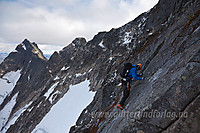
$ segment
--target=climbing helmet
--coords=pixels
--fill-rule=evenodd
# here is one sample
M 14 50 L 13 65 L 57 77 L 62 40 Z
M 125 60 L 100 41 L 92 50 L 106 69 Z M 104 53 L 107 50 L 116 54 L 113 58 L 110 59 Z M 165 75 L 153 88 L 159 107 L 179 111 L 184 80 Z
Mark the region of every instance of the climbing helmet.
M 138 71 L 139 70 L 143 69 L 142 68 L 142 64 L 137 64 Z

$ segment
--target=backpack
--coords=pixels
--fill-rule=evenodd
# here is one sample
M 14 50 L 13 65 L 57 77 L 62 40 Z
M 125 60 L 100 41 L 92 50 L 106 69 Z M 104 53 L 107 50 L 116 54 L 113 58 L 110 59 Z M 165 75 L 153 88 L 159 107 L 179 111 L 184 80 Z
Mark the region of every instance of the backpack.
M 132 68 L 132 64 L 130 63 L 124 63 L 121 70 L 120 75 L 122 78 L 127 78 L 131 68 Z

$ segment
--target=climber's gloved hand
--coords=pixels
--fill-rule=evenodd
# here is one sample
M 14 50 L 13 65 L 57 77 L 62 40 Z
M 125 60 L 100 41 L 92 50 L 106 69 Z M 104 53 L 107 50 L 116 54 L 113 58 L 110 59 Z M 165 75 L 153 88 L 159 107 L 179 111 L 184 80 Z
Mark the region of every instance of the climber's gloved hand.
M 139 77 L 142 77 L 143 75 L 143 73 L 138 74 Z

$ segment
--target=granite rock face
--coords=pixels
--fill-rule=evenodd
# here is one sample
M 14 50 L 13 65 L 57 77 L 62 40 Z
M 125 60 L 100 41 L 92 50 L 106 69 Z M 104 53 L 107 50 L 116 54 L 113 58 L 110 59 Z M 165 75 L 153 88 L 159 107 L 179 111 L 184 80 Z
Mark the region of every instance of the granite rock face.
M 108 32 L 99 32 L 92 40 L 88 41 L 83 38 L 76 38 L 68 45 L 61 50 L 53 53 L 49 60 L 46 59 L 35 43 L 32 43 L 27 40 L 17 46 L 16 51 L 12 52 L 0 65 L 0 69 L 1 79 L 7 72 L 20 70 L 21 76 L 18 81 L 11 94 L 6 97 L 0 107 L 1 111 L 17 92 L 17 101 L 9 117 L 8 122 L 18 110 L 26 105 L 29 105 L 26 109 L 12 125 L 7 130 L 8 133 L 19 132 L 31 132 L 35 127 L 50 110 L 52 106 L 58 102 L 68 91 L 70 85 L 78 84 L 86 79 L 90 80 L 90 91 L 95 91 L 96 93 L 92 102 L 83 110 L 76 123 L 70 130 L 71 133 L 82 132 L 115 133 L 119 132 L 130 133 L 146 132 L 150 133 L 163 132 L 199 132 L 200 117 L 199 119 L 200 108 L 199 104 L 200 100 L 200 44 L 200 0 L 160 0 L 157 5 L 147 12 L 143 13 L 134 20 L 116 29 L 112 29 Z M 140 81 L 133 81 L 130 95 L 126 102 L 126 108 L 122 112 L 115 107 L 122 96 L 120 84 L 121 79 L 119 75 L 123 62 L 131 62 L 135 64 L 140 63 L 144 65 L 142 71 L 146 80 Z M 54 88 L 50 95 L 45 95 L 52 87 Z

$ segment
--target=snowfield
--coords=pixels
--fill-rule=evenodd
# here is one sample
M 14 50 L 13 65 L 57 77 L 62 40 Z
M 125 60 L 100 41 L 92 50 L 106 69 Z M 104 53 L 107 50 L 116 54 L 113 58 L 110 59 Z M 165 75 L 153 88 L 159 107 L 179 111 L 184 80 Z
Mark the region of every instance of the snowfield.
M 2 103 L 6 97 L 6 96 L 10 94 L 14 88 L 16 84 L 16 83 L 20 77 L 21 76 L 20 72 L 22 71 L 20 70 L 19 70 L 15 72 L 13 71 L 12 71 L 6 74 L 1 78 L 0 79 L 0 104 L 2 104 Z
M 21 70 L 19 70 L 15 72 L 13 71 L 12 71 L 6 74 L 1 78 L 0 79 L 0 104 L 2 104 L 2 103 L 6 97 L 6 96 L 10 95 L 10 94 L 14 88 L 21 75 L 21 73 L 20 75 Z M 9 128 L 12 123 L 13 125 L 13 122 L 8 121 L 8 119 L 12 110 L 12 109 L 14 106 L 16 102 L 16 99 L 18 94 L 19 93 L 15 94 L 9 102 L 0 112 L 0 130 L 1 130 L 3 126 L 4 127 L 2 131 L 0 132 L 4 133 Z
M 70 85 L 70 88 L 68 92 L 64 95 L 64 97 L 59 100 L 58 103 L 53 106 L 50 111 L 36 127 L 32 132 L 33 133 L 64 133 L 69 132 L 71 126 L 75 125 L 75 123 L 82 111 L 88 104 L 92 101 L 95 94 L 94 92 L 90 92 L 89 89 L 89 80 L 85 80 L 85 81 L 80 83 L 76 85 Z
M 3 129 L 1 132 L 2 133 L 6 133 L 7 129 L 11 126 L 7 124 L 8 119 L 12 110 L 12 109 L 16 103 L 16 99 L 18 94 L 19 93 L 15 94 L 8 104 L 6 104 L 6 105 L 0 112 L 0 129 L 4 128 Z

